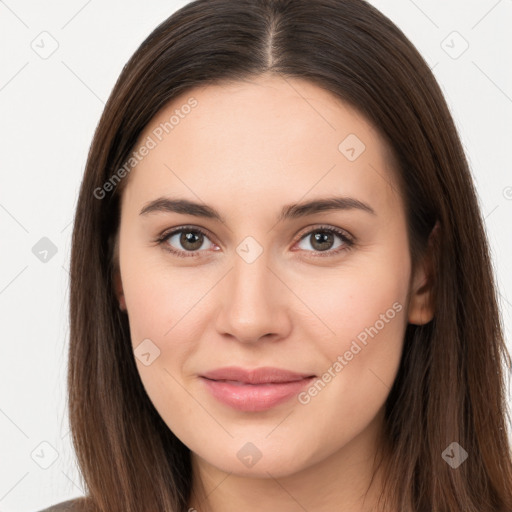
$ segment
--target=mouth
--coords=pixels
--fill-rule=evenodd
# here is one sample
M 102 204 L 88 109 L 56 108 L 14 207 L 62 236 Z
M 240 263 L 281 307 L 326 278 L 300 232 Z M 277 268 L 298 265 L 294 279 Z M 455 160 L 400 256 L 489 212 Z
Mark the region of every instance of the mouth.
M 270 409 L 289 400 L 315 379 L 316 375 L 306 374 L 301 374 L 275 368 L 261 368 L 254 370 L 246 370 L 235 367 L 230 367 L 212 371 L 199 376 L 210 394 L 221 403 L 237 410 L 248 412 L 256 412 Z

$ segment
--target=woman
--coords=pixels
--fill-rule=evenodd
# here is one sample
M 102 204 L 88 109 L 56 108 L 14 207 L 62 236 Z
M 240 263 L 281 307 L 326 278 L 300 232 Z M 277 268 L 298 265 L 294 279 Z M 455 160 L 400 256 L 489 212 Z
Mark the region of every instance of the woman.
M 69 414 L 73 441 L 88 496 L 50 509 L 112 512 L 265 510 L 364 511 L 512 511 L 512 467 L 507 431 L 503 365 L 511 366 L 501 327 L 487 239 L 466 157 L 442 93 L 426 63 L 403 33 L 375 8 L 360 0 L 198 0 L 183 7 L 155 29 L 125 66 L 107 104 L 92 143 L 76 211 L 71 262 L 71 337 L 69 359 Z

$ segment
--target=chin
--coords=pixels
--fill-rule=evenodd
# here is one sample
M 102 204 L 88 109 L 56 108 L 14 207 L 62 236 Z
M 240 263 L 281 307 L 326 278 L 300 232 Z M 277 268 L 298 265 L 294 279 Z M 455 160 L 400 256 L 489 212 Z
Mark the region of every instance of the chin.
M 224 472 L 239 476 L 259 478 L 266 478 L 273 477 L 277 478 L 289 476 L 302 470 L 314 462 L 307 457 L 303 443 L 290 442 L 288 446 L 281 444 L 276 445 L 266 440 L 252 442 L 248 441 L 233 440 L 223 446 L 217 444 L 214 452 L 198 453 L 192 450 L 194 455 L 199 457 L 211 465 Z M 299 460 L 297 446 L 302 446 Z

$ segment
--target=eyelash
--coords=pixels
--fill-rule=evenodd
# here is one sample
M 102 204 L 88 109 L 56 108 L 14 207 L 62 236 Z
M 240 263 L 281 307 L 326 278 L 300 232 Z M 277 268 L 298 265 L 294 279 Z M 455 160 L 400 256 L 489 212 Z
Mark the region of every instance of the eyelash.
M 314 252 L 318 253 L 315 257 L 325 257 L 334 256 L 351 249 L 355 243 L 353 239 L 346 235 L 346 233 L 337 228 L 325 226 L 319 226 L 298 237 L 294 244 L 316 232 L 323 232 L 332 233 L 338 236 L 343 242 L 345 245 L 335 250 L 319 251 L 305 251 L 308 252 Z M 176 233 L 187 232 L 201 233 L 205 237 L 209 238 L 208 234 L 203 229 L 191 226 L 182 226 L 169 232 L 165 232 L 156 239 L 156 243 L 163 246 L 163 249 L 179 257 L 197 257 L 195 256 L 199 251 L 179 251 L 166 244 L 169 238 L 176 234 Z

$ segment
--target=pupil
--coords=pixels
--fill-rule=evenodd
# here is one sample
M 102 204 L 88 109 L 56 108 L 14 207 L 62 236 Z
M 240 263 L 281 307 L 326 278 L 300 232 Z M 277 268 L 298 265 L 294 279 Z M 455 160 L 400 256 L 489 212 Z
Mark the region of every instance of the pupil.
M 330 237 L 332 237 L 332 234 L 324 231 L 325 232 L 319 232 L 314 235 L 315 242 L 313 245 L 314 247 L 317 242 L 321 245 L 318 249 L 322 251 L 325 250 L 329 249 L 329 247 L 325 247 L 326 242 L 328 246 L 329 246 L 331 242 Z
M 183 247 L 187 248 L 187 246 L 190 250 L 194 250 L 199 248 L 202 244 L 200 240 L 200 236 L 199 235 L 194 233 L 195 232 L 188 231 L 190 232 L 183 232 L 183 233 L 180 240 L 183 246 Z M 191 247 L 186 245 L 189 244 L 193 246 Z M 198 245 L 198 241 L 200 242 Z

